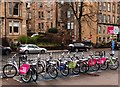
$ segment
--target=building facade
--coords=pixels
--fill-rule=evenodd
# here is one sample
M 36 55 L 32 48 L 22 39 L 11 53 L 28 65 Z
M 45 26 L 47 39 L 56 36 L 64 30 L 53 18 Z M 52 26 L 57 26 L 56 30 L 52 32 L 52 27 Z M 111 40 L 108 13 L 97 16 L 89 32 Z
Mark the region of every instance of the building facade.
M 1 20 L 0 25 L 1 23 L 0 27 L 1 25 L 0 29 L 1 28 L 0 30 L 1 38 L 5 38 L 9 41 L 18 41 L 16 40 L 20 37 L 19 36 L 23 35 L 27 35 L 26 22 L 26 2 L 21 1 L 23 0 L 15 2 L 13 1 L 15 0 L 13 0 L 9 2 L 9 0 L 5 2 L 0 2 L 0 11 L 1 9 L 0 14 L 0 20 L 1 18 L 0 22 Z
M 98 5 L 98 16 L 97 31 L 97 35 L 96 39 L 97 41 L 95 42 L 102 43 L 108 43 L 113 39 L 117 39 L 117 34 L 109 34 L 108 31 L 108 27 L 111 26 L 120 28 L 120 2 L 99 2 Z
M 30 7 L 30 12 L 31 16 L 30 21 L 28 24 L 30 24 L 28 28 L 31 32 L 36 33 L 46 33 L 49 28 L 53 28 L 54 27 L 62 31 L 65 41 L 72 42 L 77 41 L 78 39 L 79 34 L 78 25 L 79 25 L 73 11 L 69 6 L 69 2 L 60 2 L 50 1 L 50 0 L 46 2 L 40 1 L 31 2 Z M 85 4 L 84 2 L 85 7 L 83 7 L 83 14 L 89 14 L 91 11 L 91 14 L 86 16 L 82 16 L 81 23 L 82 28 L 81 31 L 81 36 L 82 41 L 87 40 L 89 40 L 93 42 L 94 43 L 103 43 L 103 42 L 107 43 L 111 41 L 111 36 L 114 36 L 115 40 L 117 37 L 117 35 L 112 35 L 107 33 L 108 27 L 111 26 L 118 27 L 119 29 L 120 23 L 120 7 L 119 2 L 94 2 L 90 3 L 86 2 Z M 79 5 L 80 7 L 79 3 L 78 5 L 74 7 L 77 13 L 75 14 L 79 15 Z M 93 20 L 94 18 L 94 22 Z M 91 10 L 88 10 L 89 9 Z
M 29 23 L 31 27 L 31 32 L 36 33 L 43 33 L 47 32 L 48 29 L 54 27 L 58 29 L 64 33 L 64 38 L 66 42 L 67 39 L 67 42 L 71 42 L 79 40 L 78 39 L 79 32 L 78 29 L 78 24 L 73 12 L 69 5 L 69 2 L 57 2 L 53 1 L 43 2 L 44 1 L 39 2 L 35 1 L 37 2 L 32 2 L 30 5 L 31 22 L 32 23 Z M 82 33 L 81 32 L 82 36 L 82 40 L 89 40 L 87 39 L 91 40 L 91 35 L 93 35 L 92 41 L 93 39 L 94 43 L 96 41 L 94 36 L 96 33 L 95 28 L 96 30 L 96 25 L 94 28 L 93 26 L 94 30 L 91 29 L 90 28 L 87 24 L 86 26 L 87 23 L 83 22 L 82 25 L 82 31 L 81 29 Z M 92 25 L 95 24 L 94 22 Z M 78 7 L 79 9 L 79 4 Z M 86 10 L 84 11 L 87 12 Z M 84 8 L 86 9 L 88 8 Z M 79 10 L 78 8 L 77 10 Z M 78 16 L 78 13 L 77 14 Z M 94 31 L 94 34 L 93 32 Z
M 31 2 L 30 5 L 30 7 L 31 21 L 30 25 L 31 23 L 30 27 L 31 26 L 30 28 L 32 33 L 43 33 L 48 32 L 46 31 L 50 28 L 55 28 L 56 26 L 56 5 L 55 1 L 50 1 L 46 2 L 42 1 L 33 1 L 35 2 Z

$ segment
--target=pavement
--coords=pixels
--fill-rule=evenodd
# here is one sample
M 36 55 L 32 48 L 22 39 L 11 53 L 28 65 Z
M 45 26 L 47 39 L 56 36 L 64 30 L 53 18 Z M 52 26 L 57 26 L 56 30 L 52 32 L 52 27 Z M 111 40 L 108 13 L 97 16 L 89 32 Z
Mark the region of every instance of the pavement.
M 20 81 L 22 80 L 18 79 L 21 77 L 16 77 L 12 79 L 13 78 L 6 78 L 2 79 L 3 85 L 10 85 L 8 86 L 13 85 L 23 85 L 21 86 L 26 85 L 32 85 L 36 86 L 35 85 L 41 86 L 48 85 L 46 86 L 52 85 L 50 86 L 55 87 L 59 85 L 63 85 L 61 86 L 66 85 L 64 86 L 71 85 L 73 87 L 73 85 L 78 85 L 80 87 L 83 85 L 86 87 L 87 85 L 91 85 L 91 87 L 97 86 L 104 87 L 110 87 L 109 85 L 113 86 L 114 87 L 119 84 L 118 81 L 118 70 L 107 70 L 100 72 L 96 72 L 93 74 L 82 74 L 71 76 L 63 77 L 59 77 L 55 79 L 38 79 L 36 83 L 35 82 L 31 82 L 26 84 Z M 105 86 L 100 86 L 100 85 L 104 85 Z

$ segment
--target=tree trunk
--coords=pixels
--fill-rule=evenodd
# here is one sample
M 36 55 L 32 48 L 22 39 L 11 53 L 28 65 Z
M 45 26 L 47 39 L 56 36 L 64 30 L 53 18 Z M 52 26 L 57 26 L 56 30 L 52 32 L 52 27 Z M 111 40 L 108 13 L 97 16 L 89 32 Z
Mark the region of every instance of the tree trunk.
M 82 40 L 81 29 L 81 23 L 82 22 L 78 21 L 78 29 L 79 33 L 78 38 L 78 42 L 81 42 Z

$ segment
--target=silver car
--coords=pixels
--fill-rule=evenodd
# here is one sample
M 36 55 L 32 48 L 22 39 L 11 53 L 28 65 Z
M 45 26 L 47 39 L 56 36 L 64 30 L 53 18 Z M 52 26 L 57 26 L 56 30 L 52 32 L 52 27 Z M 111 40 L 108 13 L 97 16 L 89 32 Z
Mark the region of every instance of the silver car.
M 47 49 L 38 47 L 37 45 L 31 44 L 21 44 L 18 49 L 19 53 L 27 53 L 25 54 L 30 53 L 46 53 L 47 51 Z

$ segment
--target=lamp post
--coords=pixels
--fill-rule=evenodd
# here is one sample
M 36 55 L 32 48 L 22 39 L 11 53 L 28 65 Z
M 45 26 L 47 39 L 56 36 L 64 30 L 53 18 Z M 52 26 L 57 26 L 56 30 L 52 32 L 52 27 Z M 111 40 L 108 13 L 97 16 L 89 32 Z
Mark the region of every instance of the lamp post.
M 56 1 L 56 28 L 58 28 L 58 4 L 57 0 Z
M 5 34 L 4 39 L 5 37 L 5 43 L 7 43 L 7 39 L 6 35 L 7 37 L 6 30 L 6 23 L 7 19 L 6 14 L 6 0 L 4 3 L 4 8 L 5 20 Z

